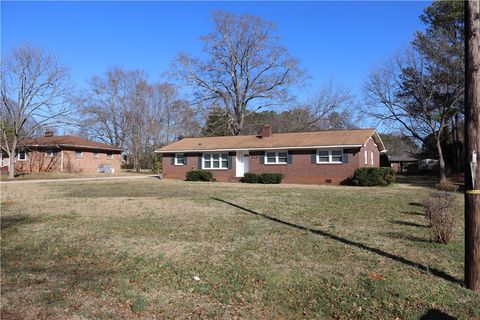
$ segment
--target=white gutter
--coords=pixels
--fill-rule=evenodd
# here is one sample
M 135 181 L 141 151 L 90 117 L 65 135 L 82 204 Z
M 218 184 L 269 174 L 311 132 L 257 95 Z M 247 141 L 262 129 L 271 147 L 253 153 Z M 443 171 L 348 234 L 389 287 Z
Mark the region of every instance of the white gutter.
M 195 149 L 173 150 L 155 150 L 155 153 L 179 153 L 183 152 L 184 153 L 193 152 L 228 151 L 251 151 L 274 150 L 282 150 L 286 149 L 291 150 L 312 149 L 333 148 L 343 148 L 362 147 L 362 145 L 328 145 L 326 146 L 286 146 L 277 147 L 261 148 L 228 148 L 220 149 L 222 148 L 216 149 Z

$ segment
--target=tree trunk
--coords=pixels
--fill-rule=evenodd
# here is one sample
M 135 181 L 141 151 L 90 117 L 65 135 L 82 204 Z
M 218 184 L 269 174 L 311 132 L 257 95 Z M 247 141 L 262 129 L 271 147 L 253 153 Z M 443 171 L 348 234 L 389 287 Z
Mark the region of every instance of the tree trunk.
M 14 135 L 13 139 L 11 147 L 9 155 L 9 173 L 8 178 L 10 179 L 14 179 L 15 177 L 15 159 L 17 155 L 17 149 L 16 151 L 17 145 L 17 137 L 15 136 Z
M 466 287 L 474 291 L 480 291 L 480 174 L 480 164 L 477 164 L 476 170 L 471 170 L 471 163 L 474 159 L 478 163 L 479 159 L 480 135 L 480 78 L 480 52 L 479 48 L 480 40 L 480 5 L 478 0 L 465 1 L 465 69 L 466 73 L 465 84 L 465 171 L 465 276 L 464 274 Z
M 15 175 L 15 160 L 16 152 L 13 150 L 9 156 L 9 171 L 8 178 L 10 179 L 14 179 Z
M 440 179 L 440 183 L 446 182 L 446 171 L 444 158 L 442 149 L 441 144 L 440 138 L 438 136 L 436 139 L 436 144 L 437 150 L 439 157 L 439 163 Z

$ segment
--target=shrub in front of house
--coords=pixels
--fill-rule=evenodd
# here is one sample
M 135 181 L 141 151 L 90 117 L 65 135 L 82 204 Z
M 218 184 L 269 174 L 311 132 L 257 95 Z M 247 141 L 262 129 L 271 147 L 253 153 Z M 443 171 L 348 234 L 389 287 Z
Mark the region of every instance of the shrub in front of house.
M 277 184 L 281 183 L 283 178 L 283 174 L 277 173 L 262 173 L 260 176 L 260 182 L 264 184 Z
M 283 174 L 277 173 L 264 173 L 260 174 L 250 173 L 245 173 L 243 179 L 242 177 L 241 182 L 248 183 L 252 183 L 273 184 L 277 184 L 281 183 L 283 178 Z
M 358 186 L 387 186 L 391 184 L 395 181 L 395 172 L 392 168 L 382 167 L 369 167 L 365 168 L 359 168 L 355 170 L 352 180 L 353 183 Z
M 455 210 L 455 198 L 454 193 L 445 191 L 437 191 L 431 193 L 427 198 L 423 200 L 422 205 L 425 211 L 426 216 L 430 223 L 431 231 L 431 240 L 437 242 L 445 244 L 451 241 L 460 221 L 460 216 Z
M 245 173 L 243 178 L 240 179 L 241 182 L 248 183 L 259 183 L 260 176 L 258 174 L 252 173 Z
M 212 173 L 208 171 L 200 170 L 191 170 L 186 173 L 186 181 L 212 181 L 213 177 Z

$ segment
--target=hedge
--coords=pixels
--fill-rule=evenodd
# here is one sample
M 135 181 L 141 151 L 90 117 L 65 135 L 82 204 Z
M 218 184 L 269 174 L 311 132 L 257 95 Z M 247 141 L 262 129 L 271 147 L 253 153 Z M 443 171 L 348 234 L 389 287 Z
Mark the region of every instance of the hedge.
M 260 174 L 250 173 L 245 173 L 243 178 L 241 180 L 242 182 L 247 183 L 252 183 L 273 184 L 277 184 L 281 183 L 283 178 L 283 174 L 277 173 L 264 173 Z
M 373 167 L 369 168 L 359 168 L 355 170 L 352 180 L 355 185 L 360 186 L 387 186 L 391 184 L 395 181 L 395 172 L 392 168 L 382 167 Z
M 241 178 L 241 181 L 245 183 L 260 183 L 259 178 L 260 180 L 260 176 L 258 174 L 250 173 L 245 173 L 243 178 Z
M 213 177 L 212 173 L 208 171 L 198 170 L 191 170 L 186 173 L 186 181 L 212 181 Z

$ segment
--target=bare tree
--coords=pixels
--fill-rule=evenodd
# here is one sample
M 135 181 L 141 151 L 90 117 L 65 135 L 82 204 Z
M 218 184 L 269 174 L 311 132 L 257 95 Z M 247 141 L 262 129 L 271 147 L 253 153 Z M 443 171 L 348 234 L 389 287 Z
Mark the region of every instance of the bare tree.
M 204 103 L 222 107 L 228 116 L 229 130 L 235 135 L 241 133 L 244 127 L 245 119 L 251 113 L 266 107 L 273 107 L 289 99 L 289 87 L 300 79 L 302 72 L 298 66 L 298 61 L 290 56 L 287 50 L 279 44 L 279 38 L 274 24 L 259 17 L 248 15 L 237 16 L 226 12 L 218 11 L 213 14 L 214 31 L 200 38 L 204 44 L 204 52 L 208 57 L 206 62 L 183 53 L 179 54 L 174 64 L 173 74 L 193 88 L 194 100 L 196 104 Z
M 457 105 L 463 94 L 463 87 L 459 86 L 456 79 L 451 78 L 452 83 L 448 83 L 448 79 L 442 74 L 432 73 L 428 62 L 425 57 L 411 48 L 403 55 L 398 55 L 372 72 L 364 86 L 365 100 L 368 107 L 367 113 L 379 119 L 392 125 L 398 125 L 414 138 L 428 144 L 427 138 L 430 134 L 434 138 L 439 158 L 440 172 L 440 178 L 442 182 L 446 180 L 445 163 L 441 145 L 445 128 L 452 116 L 459 112 Z
M 353 95 L 346 88 L 331 81 L 324 85 L 323 85 L 317 93 L 304 107 L 308 110 L 311 115 L 311 117 L 304 122 L 301 131 L 313 126 L 315 129 L 335 129 L 349 127 L 348 119 L 351 115 L 355 100 Z
M 121 68 L 114 68 L 109 70 L 102 76 L 93 76 L 90 82 L 90 90 L 84 94 L 83 102 L 80 107 L 80 111 L 83 116 L 82 124 L 83 134 L 88 136 L 119 147 L 124 147 L 127 136 L 127 128 L 128 124 L 125 114 L 130 108 L 132 100 L 131 96 L 135 90 L 135 84 L 145 78 L 145 73 L 139 70 L 127 71 Z
M 131 71 L 118 68 L 114 68 L 101 77 L 97 76 L 92 78 L 90 90 L 84 95 L 81 112 L 84 117 L 82 123 L 82 133 L 89 137 L 122 147 L 130 162 L 137 171 L 146 165 L 150 166 L 153 162 L 154 149 L 172 141 L 185 134 L 195 134 L 195 127 L 199 131 L 195 113 L 185 100 L 180 99 L 177 89 L 172 84 L 150 84 L 145 73 L 139 69 Z
M 9 171 L 9 179 L 14 178 L 15 170 L 15 160 L 17 153 L 18 142 L 23 138 L 29 136 L 36 130 L 45 126 L 51 126 L 66 121 L 70 111 L 71 87 L 67 86 L 68 70 L 59 64 L 57 58 L 41 49 L 33 47 L 29 44 L 25 44 L 13 50 L 9 56 L 2 58 L 1 65 L 1 115 L 2 119 L 0 124 L 2 148 L 8 155 L 10 160 Z

